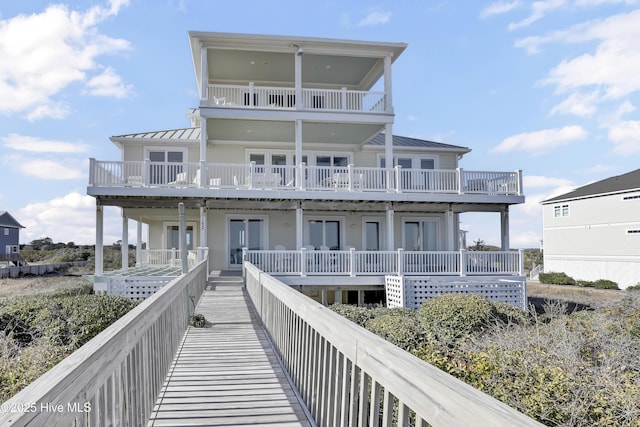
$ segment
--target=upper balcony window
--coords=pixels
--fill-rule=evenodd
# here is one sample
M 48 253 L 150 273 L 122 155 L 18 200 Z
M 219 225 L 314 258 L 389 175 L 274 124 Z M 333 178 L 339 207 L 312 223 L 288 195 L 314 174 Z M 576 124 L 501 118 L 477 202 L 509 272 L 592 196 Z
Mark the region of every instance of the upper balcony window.
M 149 182 L 151 185 L 164 184 L 171 182 L 176 181 L 176 176 L 183 171 L 183 162 L 185 162 L 186 156 L 185 150 L 179 149 L 148 148 L 147 157 L 150 162 L 150 169 Z
M 553 217 L 555 218 L 559 218 L 568 217 L 569 215 L 569 205 L 567 204 L 563 204 L 559 205 L 554 205 L 553 208 Z

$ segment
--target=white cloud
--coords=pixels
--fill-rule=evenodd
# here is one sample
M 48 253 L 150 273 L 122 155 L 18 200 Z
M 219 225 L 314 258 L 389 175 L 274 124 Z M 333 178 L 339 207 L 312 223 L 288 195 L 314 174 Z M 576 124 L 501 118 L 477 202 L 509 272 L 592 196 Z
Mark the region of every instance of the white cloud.
M 4 146 L 11 149 L 21 151 L 33 152 L 64 153 L 82 153 L 87 152 L 89 147 L 87 145 L 80 143 L 74 143 L 61 141 L 47 140 L 35 137 L 26 136 L 13 133 L 6 137 L 0 138 L 3 142 Z
M 492 151 L 501 152 L 506 152 L 515 150 L 530 151 L 534 152 L 545 149 L 551 149 L 577 141 L 585 139 L 589 133 L 580 126 L 574 125 L 556 129 L 547 129 L 533 132 L 517 134 L 509 137 L 502 141 L 498 146 L 494 147 Z
M 562 7 L 566 5 L 567 0 L 539 0 L 541 1 L 536 1 L 531 4 L 532 13 L 526 18 L 518 22 L 509 24 L 508 29 L 513 30 L 528 26 L 542 18 L 549 12 Z
M 121 77 L 109 66 L 103 73 L 90 79 L 87 83 L 88 93 L 95 96 L 108 96 L 119 98 L 124 98 L 130 95 L 133 91 L 132 85 L 126 84 L 122 81 Z
M 569 114 L 584 117 L 589 117 L 594 115 L 597 110 L 597 105 L 600 98 L 600 94 L 597 90 L 590 93 L 586 93 L 576 92 L 571 94 L 560 103 L 555 106 L 551 111 L 551 115 L 560 114 Z
M 45 237 L 49 237 L 56 242 L 67 242 L 72 241 L 78 244 L 95 244 L 95 200 L 92 196 L 82 195 L 76 191 L 65 195 L 48 201 L 31 203 L 20 209 L 17 215 L 25 229 L 21 231 L 21 239 L 23 243 Z M 104 241 L 106 245 L 121 239 L 120 233 L 122 221 L 118 208 L 104 207 Z
M 520 6 L 523 3 L 519 0 L 516 0 L 511 2 L 496 2 L 491 4 L 481 11 L 480 18 L 483 19 L 494 15 L 506 13 Z
M 614 145 L 614 152 L 621 155 L 626 155 L 640 153 L 640 121 L 622 121 L 611 126 L 608 133 L 609 139 Z
M 24 175 L 37 177 L 48 180 L 66 180 L 83 178 L 82 170 L 70 167 L 69 163 L 43 159 L 35 159 L 25 161 L 19 165 L 19 169 Z
M 391 12 L 376 11 L 372 11 L 365 17 L 358 22 L 357 26 L 360 27 L 385 24 L 390 20 L 391 16 Z
M 95 6 L 84 12 L 71 11 L 65 5 L 50 5 L 42 12 L 29 15 L 19 15 L 6 20 L 0 20 L 0 112 L 5 114 L 24 113 L 31 120 L 47 117 L 62 118 L 69 114 L 69 107 L 54 98 L 71 84 L 85 81 L 87 73 L 99 67 L 96 61 L 100 55 L 128 50 L 130 46 L 126 40 L 111 38 L 97 32 L 96 26 L 106 19 L 118 13 L 120 9 L 128 4 L 128 0 L 115 0 L 110 2 L 107 7 Z

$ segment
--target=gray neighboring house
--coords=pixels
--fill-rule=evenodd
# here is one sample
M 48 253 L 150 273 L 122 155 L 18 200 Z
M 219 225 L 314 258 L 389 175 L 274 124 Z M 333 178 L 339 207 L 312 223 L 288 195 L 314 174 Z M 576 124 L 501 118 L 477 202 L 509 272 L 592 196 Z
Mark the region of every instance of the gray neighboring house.
M 19 253 L 19 233 L 21 228 L 24 228 L 15 218 L 6 211 L 0 211 L 0 259 L 5 260 L 7 259 L 7 255 L 10 255 Z
M 588 280 L 608 279 L 617 282 L 621 289 L 640 283 L 640 169 L 612 177 L 583 186 L 571 192 L 543 201 L 544 271 L 549 272 L 564 272 L 575 279 Z

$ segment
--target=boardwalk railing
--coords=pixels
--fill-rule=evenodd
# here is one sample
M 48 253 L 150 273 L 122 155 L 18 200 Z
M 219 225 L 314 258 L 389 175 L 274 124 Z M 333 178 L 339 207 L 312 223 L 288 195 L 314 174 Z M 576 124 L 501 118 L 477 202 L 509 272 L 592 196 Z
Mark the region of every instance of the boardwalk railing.
M 353 165 L 336 166 L 292 165 L 261 165 L 254 162 L 239 164 L 226 163 L 186 162 L 116 161 L 101 161 L 90 159 L 89 185 L 98 187 L 195 188 L 246 190 L 261 189 L 265 190 L 406 193 L 478 194 L 491 195 L 522 195 L 522 171 L 469 171 L 462 169 L 413 169 L 397 166 L 393 168 L 361 167 Z
M 422 427 L 428 424 L 434 426 L 543 426 L 493 398 L 413 356 L 313 301 L 246 261 L 245 274 L 248 293 L 279 354 L 281 360 L 318 425 L 323 426 L 404 426 L 413 425 Z
M 172 360 L 187 327 L 190 316 L 205 287 L 207 279 L 207 261 L 202 261 L 187 274 L 177 278 L 154 294 L 12 398 L 3 404 L 0 419 L 0 426 L 138 426 L 145 425 L 149 417 Z
M 394 274 L 403 275 L 431 275 L 448 276 L 455 275 L 462 276 L 495 275 L 524 276 L 523 251 L 409 251 L 401 249 L 391 251 L 321 250 L 308 250 L 304 248 L 298 250 L 249 250 L 245 258 L 263 271 L 277 275 L 298 275 L 302 276 L 321 275 L 332 275 L 353 276 Z

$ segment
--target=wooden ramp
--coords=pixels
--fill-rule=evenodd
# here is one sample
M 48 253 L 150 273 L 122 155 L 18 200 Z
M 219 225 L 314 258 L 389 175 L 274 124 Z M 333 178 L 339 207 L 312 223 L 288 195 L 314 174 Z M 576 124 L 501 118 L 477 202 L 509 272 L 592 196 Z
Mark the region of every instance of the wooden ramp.
M 268 338 L 254 314 L 240 277 L 219 278 L 213 278 L 213 284 L 205 291 L 197 306 L 196 312 L 204 314 L 208 324 L 203 328 L 189 327 L 171 367 L 150 418 L 148 426 L 314 426 L 293 387 L 289 382 L 277 359 Z

